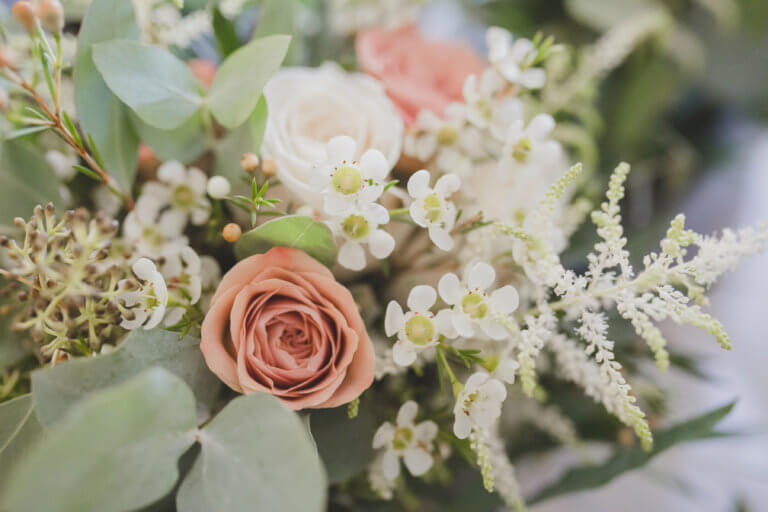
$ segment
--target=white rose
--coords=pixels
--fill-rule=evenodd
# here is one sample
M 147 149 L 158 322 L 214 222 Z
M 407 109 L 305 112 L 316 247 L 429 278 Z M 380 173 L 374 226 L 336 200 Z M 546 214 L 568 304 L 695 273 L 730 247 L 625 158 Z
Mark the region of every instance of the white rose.
M 317 68 L 296 67 L 282 69 L 271 78 L 264 90 L 269 112 L 262 150 L 262 156 L 277 162 L 277 174 L 282 184 L 298 199 L 318 210 L 322 208 L 321 195 L 310 186 L 313 166 L 326 158 L 326 144 L 333 136 L 346 135 L 356 140 L 358 158 L 369 149 L 377 149 L 385 155 L 391 169 L 399 159 L 404 129 L 402 120 L 380 83 L 368 75 L 344 71 L 336 64 L 326 64 Z

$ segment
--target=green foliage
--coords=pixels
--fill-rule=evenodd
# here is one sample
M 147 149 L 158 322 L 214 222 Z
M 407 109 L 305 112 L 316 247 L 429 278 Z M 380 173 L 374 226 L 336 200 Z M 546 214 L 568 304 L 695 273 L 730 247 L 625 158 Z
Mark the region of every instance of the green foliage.
M 85 397 L 102 389 L 128 379 L 154 366 L 160 366 L 183 379 L 195 393 L 200 417 L 207 417 L 210 413 L 210 408 L 220 389 L 220 381 L 208 370 L 199 347 L 199 339 L 190 336 L 180 339 L 177 334 L 159 329 L 134 331 L 113 352 L 95 357 L 75 359 L 55 366 L 41 369 L 32 373 L 32 394 L 40 421 L 45 425 L 50 425 L 60 420 L 71 406 Z
M 228 135 L 219 141 L 215 154 L 215 163 L 214 174 L 226 177 L 235 187 L 244 175 L 239 161 L 244 153 L 259 153 L 266 124 L 268 111 L 265 98 L 262 96 L 248 119 L 240 126 L 230 131 Z
M 256 39 L 276 34 L 284 34 L 294 36 L 301 36 L 297 22 L 298 12 L 300 7 L 297 2 L 299 0 L 264 0 L 262 13 L 252 39 Z M 294 37 L 291 42 L 286 59 L 286 63 L 295 65 L 300 63 L 300 51 L 302 48 L 302 37 Z
M 12 220 L 17 216 L 28 216 L 35 206 L 39 204 L 46 204 L 51 201 L 56 202 L 60 199 L 56 178 L 41 152 L 23 140 L 3 141 L 0 145 L 0 208 L 0 232 L 8 233 L 16 230 Z
M 321 458 L 328 474 L 328 479 L 331 484 L 343 482 L 362 472 L 374 456 L 371 442 L 376 428 L 376 424 L 368 409 L 360 409 L 354 418 L 350 418 L 347 407 L 343 406 L 332 409 L 322 409 L 312 412 L 310 418 L 311 432 L 314 438 Z
M 96 66 L 110 89 L 145 122 L 160 129 L 171 130 L 179 127 L 200 109 L 204 101 L 199 92 L 199 83 L 185 63 L 163 48 L 145 45 L 134 41 L 111 41 L 93 45 L 93 56 Z
M 10 511 L 65 512 L 97 511 L 102 512 L 132 510 L 152 502 L 166 494 L 178 479 L 177 458 L 194 443 L 195 424 L 194 397 L 182 380 L 163 369 L 155 368 L 110 389 L 97 392 L 76 406 L 66 418 L 17 465 L 4 493 L 3 508 Z
M 31 396 L 27 394 L 4 403 L 0 405 L 0 484 L 7 480 L 16 462 L 28 452 L 30 448 L 44 433 L 43 427 L 38 421 L 34 411 L 34 406 Z
M 243 512 L 320 511 L 325 509 L 326 480 L 323 468 L 312 441 L 299 417 L 283 406 L 277 399 L 262 392 L 239 397 L 230 402 L 218 416 L 199 433 L 201 453 L 189 474 L 180 487 L 177 498 L 177 508 L 182 512 L 208 512 L 214 510 L 225 510 L 229 512 Z
M 287 216 L 269 221 L 244 234 L 235 245 L 235 254 L 239 260 L 255 254 L 263 253 L 274 247 L 288 247 L 302 250 L 330 268 L 335 263 L 337 251 L 332 232 L 326 225 L 309 217 L 299 216 Z
M 590 465 L 571 469 L 562 476 L 560 480 L 542 490 L 527 503 L 532 504 L 564 494 L 582 491 L 602 486 L 619 476 L 629 471 L 637 469 L 643 466 L 658 454 L 680 443 L 717 437 L 725 435 L 714 430 L 715 426 L 732 411 L 735 402 L 724 406 L 658 432 L 654 433 L 654 446 L 652 451 L 648 452 L 636 445 L 628 447 L 619 448 L 610 459 L 600 466 Z
M 266 82 L 280 66 L 285 57 L 291 38 L 284 35 L 275 35 L 255 40 L 235 52 L 221 65 L 215 77 L 208 100 L 210 109 L 219 123 L 229 128 L 235 128 L 244 123 L 256 107 Z
M 201 112 L 197 112 L 178 127 L 172 130 L 164 130 L 150 125 L 144 122 L 136 115 L 132 115 L 134 126 L 142 142 L 151 148 L 157 158 L 164 161 L 171 160 L 177 160 L 184 163 L 190 163 L 199 158 L 205 151 L 207 147 L 206 135 Z
M 132 2 L 121 0 L 93 0 L 83 21 L 78 39 L 78 50 L 75 61 L 74 79 L 75 87 L 75 98 L 79 122 L 84 132 L 91 134 L 100 154 L 103 158 L 105 170 L 126 190 L 132 185 L 138 160 L 138 140 L 131 125 L 127 110 L 109 89 L 96 68 L 92 56 L 93 44 L 120 39 L 137 40 L 139 35 Z
M 214 33 L 219 45 L 219 49 L 223 57 L 225 58 L 237 50 L 240 46 L 240 41 L 236 31 L 234 23 L 228 19 L 223 15 L 218 7 L 213 8 L 212 22 Z

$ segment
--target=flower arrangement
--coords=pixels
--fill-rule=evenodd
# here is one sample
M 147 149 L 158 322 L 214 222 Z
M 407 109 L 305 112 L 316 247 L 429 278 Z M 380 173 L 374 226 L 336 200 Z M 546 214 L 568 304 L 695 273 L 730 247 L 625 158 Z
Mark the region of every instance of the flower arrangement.
M 19 0 L 4 17 L 0 65 L 3 79 L 0 226 L 3 236 L 0 366 L 0 508 L 11 511 L 240 510 L 440 510 L 512 509 L 609 480 L 677 442 L 708 437 L 729 406 L 671 427 L 664 423 L 659 390 L 636 370 L 647 359 L 666 372 L 683 366 L 658 324 L 670 321 L 699 328 L 727 349 L 732 345 L 723 325 L 706 312 L 708 288 L 743 258 L 763 250 L 768 234 L 764 226 L 706 236 L 686 228 L 684 216 L 673 217 L 657 248 L 643 256 L 630 254 L 620 212 L 631 165 L 618 163 L 599 202 L 592 204 L 590 166 L 573 162 L 580 149 L 559 126 L 580 122 L 562 102 L 553 101 L 551 83 L 567 84 L 566 48 L 549 37 L 520 38 L 497 26 L 486 30 L 487 58 L 458 42 L 433 42 L 411 22 L 424 1 L 327 1 L 323 29 L 355 45 L 357 69 L 334 62 L 301 66 L 302 31 L 293 25 L 302 4 L 275 0 L 255 8 L 233 0 L 202 9 L 169 2 L 90 1 L 83 19 L 67 23 L 59 0 Z M 597 438 L 616 447 L 615 464 L 577 469 L 540 490 L 522 489 L 516 477 L 516 456 Z M 571 240 L 591 220 L 595 244 L 575 259 Z M 207 33 L 219 60 L 206 60 L 193 43 Z M 249 8 L 260 14 L 250 42 L 242 38 Z M 603 64 L 626 49 L 603 47 Z M 72 26 L 79 26 L 76 52 L 72 53 Z M 521 431 L 544 434 L 530 443 Z

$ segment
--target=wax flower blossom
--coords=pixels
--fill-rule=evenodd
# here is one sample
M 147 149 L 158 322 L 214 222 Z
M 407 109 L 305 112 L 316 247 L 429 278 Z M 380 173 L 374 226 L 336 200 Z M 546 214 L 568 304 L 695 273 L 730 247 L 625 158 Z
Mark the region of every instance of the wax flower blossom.
M 486 37 L 488 49 L 488 57 L 491 64 L 506 80 L 514 84 L 518 84 L 526 88 L 535 89 L 541 88 L 544 84 L 546 79 L 546 74 L 544 70 L 532 67 L 538 54 L 537 50 L 529 39 L 522 38 L 512 41 L 512 36 L 509 31 L 498 27 L 490 27 L 487 32 Z
M 180 162 L 170 161 L 161 165 L 157 172 L 158 180 L 146 183 L 137 202 L 137 208 L 153 211 L 159 211 L 168 206 L 186 217 L 195 225 L 202 225 L 208 220 L 210 213 L 210 203 L 206 196 L 208 179 L 202 171 L 194 167 L 187 169 Z
M 516 310 L 519 304 L 519 298 L 517 290 L 512 285 L 507 285 L 492 292 L 489 296 L 485 291 L 491 286 L 495 279 L 495 270 L 490 264 L 479 262 L 470 267 L 465 274 L 465 280 L 463 284 L 456 275 L 452 273 L 445 274 L 439 281 L 438 288 L 441 298 L 448 304 L 452 306 L 451 313 L 452 324 L 460 336 L 467 338 L 475 337 L 475 326 L 479 327 L 484 334 L 495 340 L 500 340 L 509 336 L 509 315 Z
M 406 467 L 413 476 L 420 476 L 426 473 L 433 465 L 433 444 L 438 432 L 438 426 L 432 421 L 425 421 L 415 425 L 415 419 L 418 412 L 418 404 L 413 401 L 408 401 L 402 405 L 398 412 L 395 426 L 389 422 L 382 424 L 376 432 L 373 439 L 373 449 L 384 449 L 380 460 L 384 477 L 391 481 L 396 479 L 400 473 L 400 458 L 404 461 Z
M 501 407 L 507 396 L 507 392 L 503 382 L 490 376 L 487 372 L 481 371 L 470 376 L 457 396 L 454 411 L 455 418 L 454 427 L 454 433 L 460 440 L 468 437 L 473 429 L 489 429 L 501 415 Z
M 191 247 L 185 247 L 179 253 L 177 257 L 169 259 L 162 267 L 162 273 L 166 278 L 169 295 L 176 303 L 194 305 L 199 301 L 202 293 L 202 269 L 200 257 Z M 169 308 L 164 320 L 165 326 L 172 326 L 179 322 L 186 311 L 186 307 L 175 306 Z
M 145 329 L 151 329 L 159 325 L 165 315 L 168 299 L 168 291 L 164 278 L 152 261 L 146 258 L 140 258 L 133 265 L 133 272 L 140 281 L 137 289 L 124 292 L 119 296 L 119 300 L 126 309 L 122 309 L 123 319 L 121 326 L 126 329 L 132 330 L 141 327 Z M 129 282 L 126 280 L 121 283 L 123 288 L 127 287 Z
M 377 200 L 383 192 L 383 182 L 389 173 L 390 167 L 384 154 L 376 149 L 369 149 L 363 153 L 359 160 L 354 159 L 358 149 L 355 140 L 347 136 L 338 136 L 331 139 L 326 146 L 326 161 L 317 165 L 312 175 L 312 186 L 322 195 L 324 213 L 331 215 L 344 215 L 356 206 L 363 206 Z
M 387 258 L 395 248 L 395 241 L 393 237 L 379 226 L 389 223 L 389 213 L 384 207 L 376 203 L 368 203 L 349 211 L 345 215 L 332 218 L 326 221 L 333 234 L 343 240 L 338 252 L 338 263 L 344 267 L 353 270 L 362 270 L 366 263 L 366 257 L 363 245 L 367 244 L 372 255 L 378 259 Z
M 408 182 L 407 189 L 410 196 L 414 199 L 410 207 L 410 214 L 413 220 L 417 225 L 427 228 L 431 239 L 436 246 L 444 251 L 449 251 L 454 247 L 454 242 L 451 236 L 451 232 L 455 224 L 457 213 L 456 206 L 447 198 L 458 191 L 461 185 L 461 179 L 455 174 L 447 174 L 439 178 L 433 188 L 429 187 L 430 173 L 426 170 L 420 170 L 410 177 Z
M 436 346 L 439 342 L 441 335 L 451 337 L 455 336 L 451 323 L 450 312 L 442 309 L 436 316 L 430 311 L 437 301 L 437 294 L 432 287 L 425 285 L 418 285 L 412 289 L 406 302 L 410 310 L 406 314 L 395 300 L 388 304 L 385 316 L 385 332 L 388 337 L 397 334 L 397 341 L 394 346 L 392 355 L 395 363 L 401 366 L 409 366 L 414 363 L 419 352 Z
M 511 123 L 505 135 L 505 143 L 498 168 L 500 176 L 504 176 L 534 172 L 539 169 L 547 167 L 558 161 L 561 155 L 561 145 L 550 138 L 555 125 L 554 119 L 549 114 L 537 114 L 526 126 L 521 118 Z

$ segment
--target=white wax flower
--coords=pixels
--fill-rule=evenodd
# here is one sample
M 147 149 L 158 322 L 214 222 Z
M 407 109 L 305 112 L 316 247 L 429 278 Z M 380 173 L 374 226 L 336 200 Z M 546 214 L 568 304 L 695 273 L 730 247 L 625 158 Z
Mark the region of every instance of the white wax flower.
M 451 231 L 455 225 L 457 210 L 454 204 L 447 199 L 461 187 L 461 179 L 455 174 L 447 174 L 439 178 L 433 188 L 429 187 L 430 177 L 429 171 L 421 170 L 412 175 L 408 182 L 407 187 L 408 192 L 414 200 L 410 207 L 410 215 L 417 225 L 427 228 L 431 239 L 437 247 L 445 251 L 453 250 L 454 242 L 451 236 Z
M 141 281 L 140 287 L 136 290 L 129 291 L 121 294 L 118 298 L 130 312 L 134 318 L 127 318 L 125 312 L 121 326 L 126 329 L 132 330 L 143 326 L 146 329 L 151 329 L 159 325 L 165 315 L 168 298 L 167 286 L 163 277 L 153 262 L 147 258 L 140 258 L 132 266 L 133 272 Z
M 425 421 L 418 424 L 414 421 L 418 412 L 418 404 L 413 401 L 408 401 L 401 406 L 396 419 L 396 425 L 386 422 L 380 426 L 373 438 L 373 449 L 384 449 L 381 461 L 383 474 L 390 481 L 395 480 L 400 473 L 400 459 L 402 458 L 410 473 L 415 476 L 420 476 L 426 473 L 433 465 L 433 442 L 438 432 L 438 426 L 432 421 Z
M 536 59 L 538 52 L 530 40 L 523 38 L 518 39 L 513 42 L 510 32 L 499 27 L 490 27 L 486 34 L 489 61 L 507 81 L 531 89 L 539 89 L 545 84 L 546 74 L 543 69 L 531 67 L 531 63 Z
M 281 69 L 270 79 L 264 90 L 269 112 L 262 150 L 263 157 L 276 161 L 277 175 L 281 182 L 296 198 L 318 210 L 323 210 L 322 194 L 311 186 L 315 164 L 326 158 L 326 145 L 331 138 L 346 134 L 356 142 L 355 160 L 369 149 L 376 148 L 385 156 L 389 171 L 399 159 L 403 135 L 403 122 L 381 84 L 370 76 L 359 73 L 347 73 L 336 64 L 326 64 L 317 68 L 294 67 Z
M 481 371 L 471 375 L 458 395 L 454 410 L 455 419 L 454 426 L 454 434 L 461 439 L 468 438 L 473 428 L 489 429 L 500 416 L 502 405 L 507 395 L 506 389 L 503 383 L 499 380 L 491 377 L 488 373 Z
M 395 239 L 388 233 L 379 227 L 389 222 L 389 213 L 384 207 L 376 203 L 368 203 L 348 211 L 345 215 L 332 218 L 325 221 L 334 235 L 343 239 L 343 244 L 339 247 L 338 260 L 339 264 L 346 268 L 358 271 L 364 269 L 366 262 L 365 251 L 363 245 L 368 245 L 371 254 L 378 259 L 387 258 L 395 248 Z
M 210 213 L 210 203 L 206 196 L 206 191 L 208 180 L 205 174 L 199 169 L 193 167 L 188 169 L 178 161 L 169 161 L 160 166 L 157 173 L 159 182 L 146 182 L 136 203 L 137 209 L 159 211 L 168 206 L 173 210 L 183 213 L 186 222 L 187 217 L 195 225 L 202 225 L 208 220 Z

